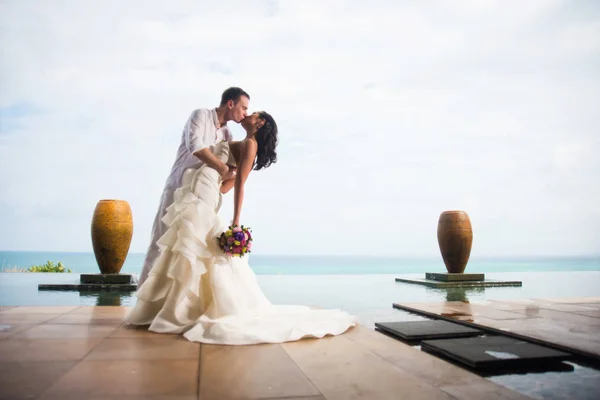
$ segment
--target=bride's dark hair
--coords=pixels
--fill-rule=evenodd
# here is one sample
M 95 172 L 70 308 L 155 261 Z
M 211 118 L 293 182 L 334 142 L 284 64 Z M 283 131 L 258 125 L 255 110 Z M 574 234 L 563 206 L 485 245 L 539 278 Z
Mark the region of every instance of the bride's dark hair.
M 277 160 L 276 148 L 278 144 L 278 130 L 277 125 L 272 116 L 265 112 L 262 111 L 257 114 L 259 114 L 259 118 L 265 121 L 262 127 L 258 129 L 255 135 L 258 147 L 257 150 L 257 157 L 254 168 L 256 170 L 269 167 L 273 162 L 274 164 Z

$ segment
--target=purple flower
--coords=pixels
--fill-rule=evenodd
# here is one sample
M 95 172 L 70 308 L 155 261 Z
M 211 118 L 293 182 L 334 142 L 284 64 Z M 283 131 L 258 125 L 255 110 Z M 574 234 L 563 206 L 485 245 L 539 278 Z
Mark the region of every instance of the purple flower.
M 241 241 L 245 239 L 245 237 L 244 233 L 240 231 L 241 232 L 235 232 L 233 235 L 236 241 Z

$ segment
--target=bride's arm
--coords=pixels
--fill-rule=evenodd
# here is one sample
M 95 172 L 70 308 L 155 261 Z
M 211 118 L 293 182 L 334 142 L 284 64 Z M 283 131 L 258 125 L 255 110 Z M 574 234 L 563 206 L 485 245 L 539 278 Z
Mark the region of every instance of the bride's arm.
M 235 178 L 231 178 L 231 179 L 224 180 L 221 185 L 220 190 L 221 193 L 224 194 L 228 193 L 233 187 L 235 182 Z
M 257 144 L 255 140 L 246 140 L 242 142 L 240 154 L 240 159 L 238 163 L 238 171 L 235 178 L 234 189 L 234 209 L 233 224 L 238 226 L 240 217 L 244 194 L 244 186 L 247 178 L 254 164 L 257 151 Z

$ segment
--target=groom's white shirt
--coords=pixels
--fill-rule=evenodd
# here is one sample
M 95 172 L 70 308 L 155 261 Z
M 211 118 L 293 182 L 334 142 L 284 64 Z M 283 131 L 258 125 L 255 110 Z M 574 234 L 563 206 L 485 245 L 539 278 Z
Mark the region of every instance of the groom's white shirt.
M 232 136 L 227 126 L 220 127 L 217 114 L 215 109 L 197 109 L 192 112 L 185 125 L 182 134 L 181 142 L 177 154 L 176 159 L 166 182 L 165 188 L 175 189 L 181 186 L 183 175 L 186 169 L 193 167 L 197 168 L 203 164 L 194 154 L 198 151 L 212 146 L 220 141 L 232 141 Z

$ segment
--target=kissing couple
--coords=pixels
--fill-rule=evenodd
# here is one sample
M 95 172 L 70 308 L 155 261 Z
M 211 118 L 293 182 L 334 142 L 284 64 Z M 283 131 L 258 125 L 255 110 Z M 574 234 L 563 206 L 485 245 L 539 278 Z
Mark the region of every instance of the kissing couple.
M 248 262 L 249 256 L 238 257 L 224 251 L 217 237 L 230 230 L 239 231 L 246 182 L 251 172 L 268 168 L 277 161 L 278 127 L 271 115 L 264 111 L 247 114 L 250 98 L 249 94 L 240 88 L 232 87 L 223 92 L 219 106 L 212 109 L 198 109 L 193 111 L 184 127 L 176 159 L 166 183 L 152 230 L 152 237 L 138 285 L 136 304 L 124 319 L 131 325 L 149 325 L 148 330 L 159 333 L 181 334 L 190 341 L 214 344 L 239 345 L 294 341 L 306 337 L 321 338 L 327 335 L 340 335 L 356 324 L 356 318 L 345 311 L 315 309 L 300 305 L 274 305 L 264 295 Z M 224 193 L 228 193 L 232 188 L 234 192 L 234 211 L 232 225 L 228 226 L 218 215 Z M 239 122 L 247 134 L 243 140 L 234 141 L 226 123 L 230 121 Z

